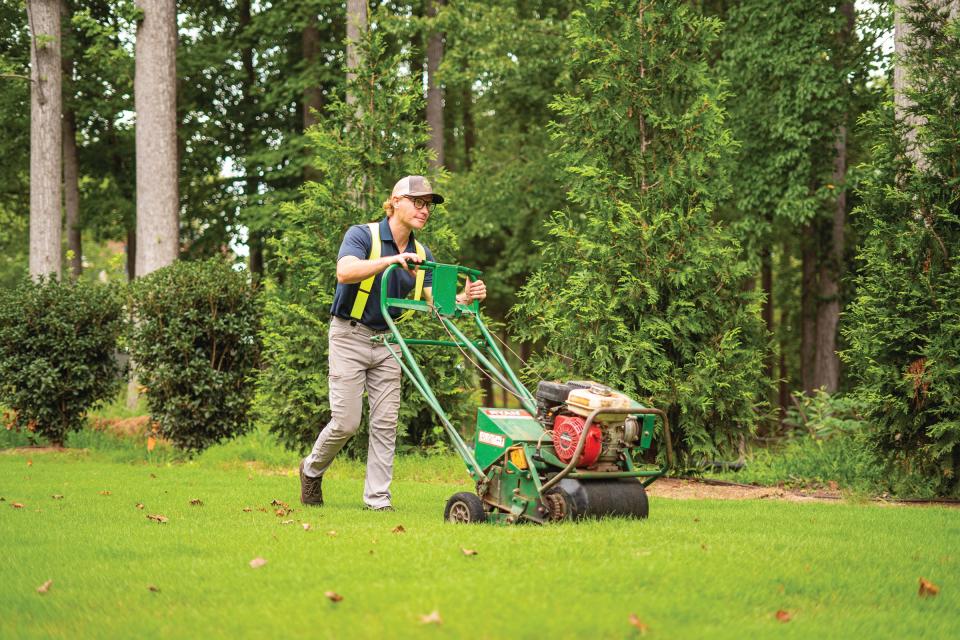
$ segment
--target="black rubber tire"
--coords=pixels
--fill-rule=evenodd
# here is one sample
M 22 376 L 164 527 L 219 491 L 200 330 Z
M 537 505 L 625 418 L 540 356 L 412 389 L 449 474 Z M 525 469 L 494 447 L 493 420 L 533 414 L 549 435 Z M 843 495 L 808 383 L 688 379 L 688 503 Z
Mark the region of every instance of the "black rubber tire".
M 476 494 L 467 492 L 460 492 L 455 494 L 447 501 L 444 513 L 444 520 L 451 523 L 460 524 L 474 524 L 481 523 L 486 521 L 486 515 L 482 501 Z

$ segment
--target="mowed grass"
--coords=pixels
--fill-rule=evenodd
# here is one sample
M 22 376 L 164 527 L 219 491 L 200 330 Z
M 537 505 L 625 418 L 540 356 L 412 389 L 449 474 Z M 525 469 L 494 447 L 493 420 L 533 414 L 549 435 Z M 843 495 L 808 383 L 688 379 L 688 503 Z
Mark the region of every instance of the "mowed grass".
M 395 513 L 375 513 L 362 510 L 362 467 L 338 460 L 325 483 L 326 507 L 301 508 L 295 471 L 260 471 L 235 465 L 117 463 L 77 454 L 6 453 L 0 454 L 0 637 L 106 638 L 110 637 L 509 638 L 635 638 L 641 633 L 628 619 L 635 613 L 650 638 L 830 637 L 960 638 L 960 511 L 952 509 L 753 501 L 685 501 L 651 498 L 651 516 L 647 521 L 607 520 L 542 526 L 454 526 L 441 522 L 445 500 L 469 484 L 452 482 L 450 459 L 400 459 L 394 485 Z M 937 597 L 918 598 L 918 580 L 921 576 L 941 587 Z M 287 502 L 295 511 L 278 518 L 272 500 Z M 423 623 L 421 617 L 436 611 L 443 623 Z M 167 516 L 165 525 L 147 519 L 150 513 Z M 258 556 L 268 562 L 256 570 L 248 564 Z M 330 590 L 344 597 L 336 604 L 324 596 Z M 36 591 L 47 579 L 53 581 L 46 595 Z M 786 623 L 776 619 L 779 609 L 790 615 Z

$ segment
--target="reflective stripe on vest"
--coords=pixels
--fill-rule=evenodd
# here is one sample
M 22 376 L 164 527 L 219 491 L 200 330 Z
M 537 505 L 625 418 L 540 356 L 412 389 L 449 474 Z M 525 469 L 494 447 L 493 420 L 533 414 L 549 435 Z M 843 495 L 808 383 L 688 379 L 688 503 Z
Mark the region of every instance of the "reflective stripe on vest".
M 374 274 L 361 282 L 351 312 L 351 317 L 357 320 L 361 319 L 377 274 Z M 374 222 L 367 225 L 371 233 L 372 246 L 368 260 L 376 260 L 380 258 L 381 250 L 381 241 L 379 229 L 379 223 Z M 425 273 L 424 269 L 418 269 L 415 277 L 414 300 L 421 300 Z M 419 241 L 414 240 L 416 253 L 421 259 L 426 260 L 426 251 Z M 397 321 L 402 321 L 408 318 L 413 313 L 412 309 L 401 314 Z
M 351 317 L 357 320 L 361 318 L 366 305 L 377 274 L 373 274 L 361 282 L 359 288 L 351 313 Z M 376 260 L 380 258 L 381 250 L 381 242 L 379 228 L 379 223 L 374 222 L 367 225 L 371 233 L 372 242 L 369 260 Z

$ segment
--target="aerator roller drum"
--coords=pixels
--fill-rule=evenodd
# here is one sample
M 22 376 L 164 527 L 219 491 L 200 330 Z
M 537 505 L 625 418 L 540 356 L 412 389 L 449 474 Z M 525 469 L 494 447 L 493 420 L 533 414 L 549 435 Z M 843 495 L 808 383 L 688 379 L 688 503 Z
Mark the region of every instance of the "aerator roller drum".
M 437 416 L 476 485 L 476 492 L 460 492 L 449 498 L 443 518 L 452 523 L 538 523 L 608 516 L 646 518 L 649 508 L 645 488 L 667 472 L 673 461 L 669 422 L 664 411 L 642 405 L 626 395 L 594 381 L 540 382 L 535 395 L 524 387 L 504 357 L 481 318 L 477 301 L 465 306 L 456 302 L 459 277 L 478 278 L 482 272 L 461 266 L 424 262 L 417 267 L 433 271 L 432 302 L 388 298 L 387 283 L 395 264 L 386 268 L 381 281 L 381 310 L 391 332 L 371 339 L 383 343 Z M 506 408 L 479 408 L 472 447 L 466 444 L 443 409 L 413 355 L 411 347 L 455 347 L 489 379 L 515 397 L 517 406 Z M 389 312 L 389 308 L 429 313 L 444 330 L 439 339 L 404 339 Z M 665 464 L 659 468 L 637 463 L 652 445 L 659 418 Z M 472 318 L 476 337 L 469 337 L 456 321 Z

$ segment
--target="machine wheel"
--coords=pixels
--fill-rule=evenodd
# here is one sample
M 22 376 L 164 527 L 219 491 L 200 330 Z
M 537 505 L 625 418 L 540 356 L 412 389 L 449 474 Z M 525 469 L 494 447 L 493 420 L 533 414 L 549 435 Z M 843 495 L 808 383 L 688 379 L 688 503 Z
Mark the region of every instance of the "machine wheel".
M 485 522 L 486 518 L 483 503 L 477 495 L 469 492 L 460 492 L 453 495 L 447 502 L 444 513 L 444 520 L 453 523 L 468 524 Z

